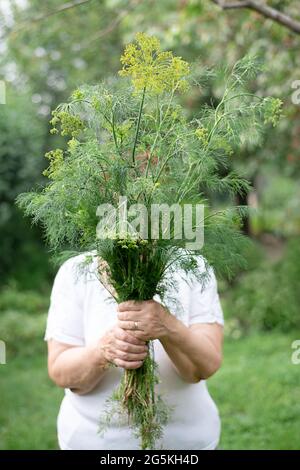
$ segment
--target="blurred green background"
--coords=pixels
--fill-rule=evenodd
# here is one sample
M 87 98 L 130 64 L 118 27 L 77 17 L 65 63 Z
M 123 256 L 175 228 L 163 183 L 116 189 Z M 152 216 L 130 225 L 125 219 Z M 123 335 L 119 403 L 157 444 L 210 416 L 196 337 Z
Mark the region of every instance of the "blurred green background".
M 55 422 L 62 391 L 56 388 L 47 377 L 46 362 L 46 349 L 43 338 L 51 285 L 56 268 L 50 261 L 50 254 L 44 245 L 41 227 L 32 227 L 14 205 L 15 198 L 20 192 L 45 183 L 41 173 L 46 164 L 43 154 L 54 146 L 48 123 L 52 109 L 83 82 L 94 83 L 117 72 L 122 49 L 138 30 L 157 35 L 166 49 L 170 49 L 188 61 L 197 61 L 200 67 L 222 66 L 228 67 L 248 52 L 261 56 L 266 70 L 251 84 L 253 91 L 263 95 L 270 94 L 284 101 L 284 115 L 278 128 L 268 130 L 262 146 L 244 149 L 237 155 L 232 155 L 232 167 L 244 173 L 252 183 L 252 190 L 239 198 L 238 204 L 248 204 L 253 210 L 242 228 L 254 242 L 247 253 L 248 267 L 229 282 L 221 280 L 219 284 L 226 321 L 224 365 L 208 384 L 220 410 L 223 426 L 221 449 L 300 449 L 299 427 L 300 423 L 300 366 L 292 363 L 292 342 L 300 338 L 300 100 L 292 99 L 296 79 L 300 81 L 300 35 L 254 11 L 245 9 L 223 10 L 210 0 L 162 0 L 158 1 L 80 0 L 41 2 L 37 0 L 0 0 L 0 79 L 6 84 L 6 104 L 0 104 L 0 337 L 7 344 L 6 365 L 0 365 L 0 449 L 57 449 Z M 206 102 L 217 102 L 220 90 L 209 81 L 204 95 L 192 89 L 185 103 L 191 115 Z M 300 21 L 298 0 L 272 0 L 268 4 Z M 231 203 L 224 193 L 214 204 L 219 205 Z

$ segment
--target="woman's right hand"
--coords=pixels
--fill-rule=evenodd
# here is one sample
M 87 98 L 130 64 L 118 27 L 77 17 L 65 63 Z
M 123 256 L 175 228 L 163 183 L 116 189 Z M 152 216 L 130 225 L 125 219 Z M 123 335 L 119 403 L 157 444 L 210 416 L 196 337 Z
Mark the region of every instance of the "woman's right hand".
M 148 353 L 148 348 L 145 342 L 138 339 L 127 331 L 124 330 L 117 326 L 115 326 L 102 337 L 99 342 L 99 347 L 107 362 L 114 364 L 125 369 L 135 369 L 140 368 Z

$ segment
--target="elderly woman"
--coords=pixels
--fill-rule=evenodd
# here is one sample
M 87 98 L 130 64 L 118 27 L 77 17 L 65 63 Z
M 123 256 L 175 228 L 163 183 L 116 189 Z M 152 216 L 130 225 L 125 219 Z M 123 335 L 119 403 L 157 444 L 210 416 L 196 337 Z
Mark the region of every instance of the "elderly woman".
M 103 435 L 98 433 L 100 417 L 112 392 L 118 385 L 124 369 L 135 369 L 141 366 L 147 354 L 146 340 L 154 340 L 154 351 L 161 381 L 156 390 L 172 408 L 171 417 L 164 430 L 164 435 L 158 445 L 166 449 L 216 449 L 220 433 L 220 422 L 217 408 L 208 392 L 205 380 L 217 371 L 221 363 L 222 353 L 223 317 L 218 295 L 216 280 L 212 271 L 204 289 L 197 281 L 187 278 L 180 271 L 173 277 L 174 287 L 167 297 L 175 299 L 170 313 L 160 302 L 160 298 L 142 302 L 125 302 L 118 305 L 98 278 L 97 273 L 99 265 L 95 256 L 90 272 L 84 273 L 80 268 L 84 259 L 84 254 L 66 261 L 59 270 L 53 286 L 45 338 L 48 342 L 48 368 L 51 379 L 66 391 L 58 415 L 58 440 L 61 449 L 75 450 L 80 449 L 108 450 L 117 449 L 139 449 L 139 442 L 133 435 L 126 418 L 113 420 Z M 109 367 L 113 363 L 116 367 Z

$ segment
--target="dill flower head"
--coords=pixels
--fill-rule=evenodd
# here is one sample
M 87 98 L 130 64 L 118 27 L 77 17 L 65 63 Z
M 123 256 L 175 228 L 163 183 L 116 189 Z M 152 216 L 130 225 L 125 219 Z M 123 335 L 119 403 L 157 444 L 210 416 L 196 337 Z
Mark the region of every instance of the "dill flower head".
M 264 99 L 264 124 L 272 124 L 274 128 L 278 123 L 282 114 L 282 109 L 283 103 L 280 99 L 272 97 L 268 97 Z
M 53 127 L 50 132 L 53 134 L 59 133 L 57 126 L 60 125 L 61 131 L 61 136 L 70 136 L 74 138 L 77 137 L 84 128 L 84 124 L 80 117 L 72 114 L 64 110 L 59 110 L 57 109 L 52 112 L 52 118 L 50 121 L 50 123 Z
M 189 64 L 180 57 L 174 57 L 172 52 L 168 51 L 161 51 L 161 47 L 159 39 L 153 36 L 150 36 L 144 33 L 136 33 L 135 42 L 127 45 L 123 54 L 120 59 L 123 67 L 118 73 L 122 76 L 130 76 L 136 92 L 143 90 L 146 87 L 148 91 L 159 94 L 165 91 L 170 91 L 174 90 L 185 91 L 188 87 L 188 83 L 186 79 L 190 71 Z
M 49 161 L 49 167 L 43 171 L 43 175 L 51 179 L 54 179 L 63 163 L 63 150 L 61 149 L 57 149 L 53 150 L 50 150 L 52 151 L 46 153 L 45 156 Z

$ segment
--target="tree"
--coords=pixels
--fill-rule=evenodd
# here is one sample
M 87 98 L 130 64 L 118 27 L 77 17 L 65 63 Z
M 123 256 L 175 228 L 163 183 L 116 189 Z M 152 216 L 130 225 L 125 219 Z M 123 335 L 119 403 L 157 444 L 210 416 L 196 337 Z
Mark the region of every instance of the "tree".
M 253 0 L 239 0 L 235 1 L 217 0 L 212 0 L 213 2 L 224 10 L 250 9 L 251 10 L 257 12 L 265 17 L 270 19 L 284 26 L 295 33 L 300 35 L 300 21 L 295 20 L 290 16 L 286 14 L 275 8 L 273 8 L 259 1 Z
M 1 105 L 0 124 L 0 172 L 1 176 L 0 193 L 0 230 L 1 234 L 0 241 L 1 246 L 0 263 L 0 280 L 5 281 L 10 275 L 15 274 L 20 266 L 23 270 L 23 281 L 29 278 L 28 273 L 34 271 L 38 275 L 47 271 L 47 260 L 39 259 L 46 255 L 40 240 L 39 230 L 29 231 L 29 222 L 24 220 L 14 204 L 16 196 L 22 191 L 30 189 L 34 184 L 41 180 L 40 175 L 42 163 L 38 157 L 42 152 L 44 136 L 44 127 L 37 117 L 36 109 L 31 100 L 31 96 L 18 94 L 15 89 L 7 95 L 7 105 Z M 26 262 L 22 263 L 25 256 Z

